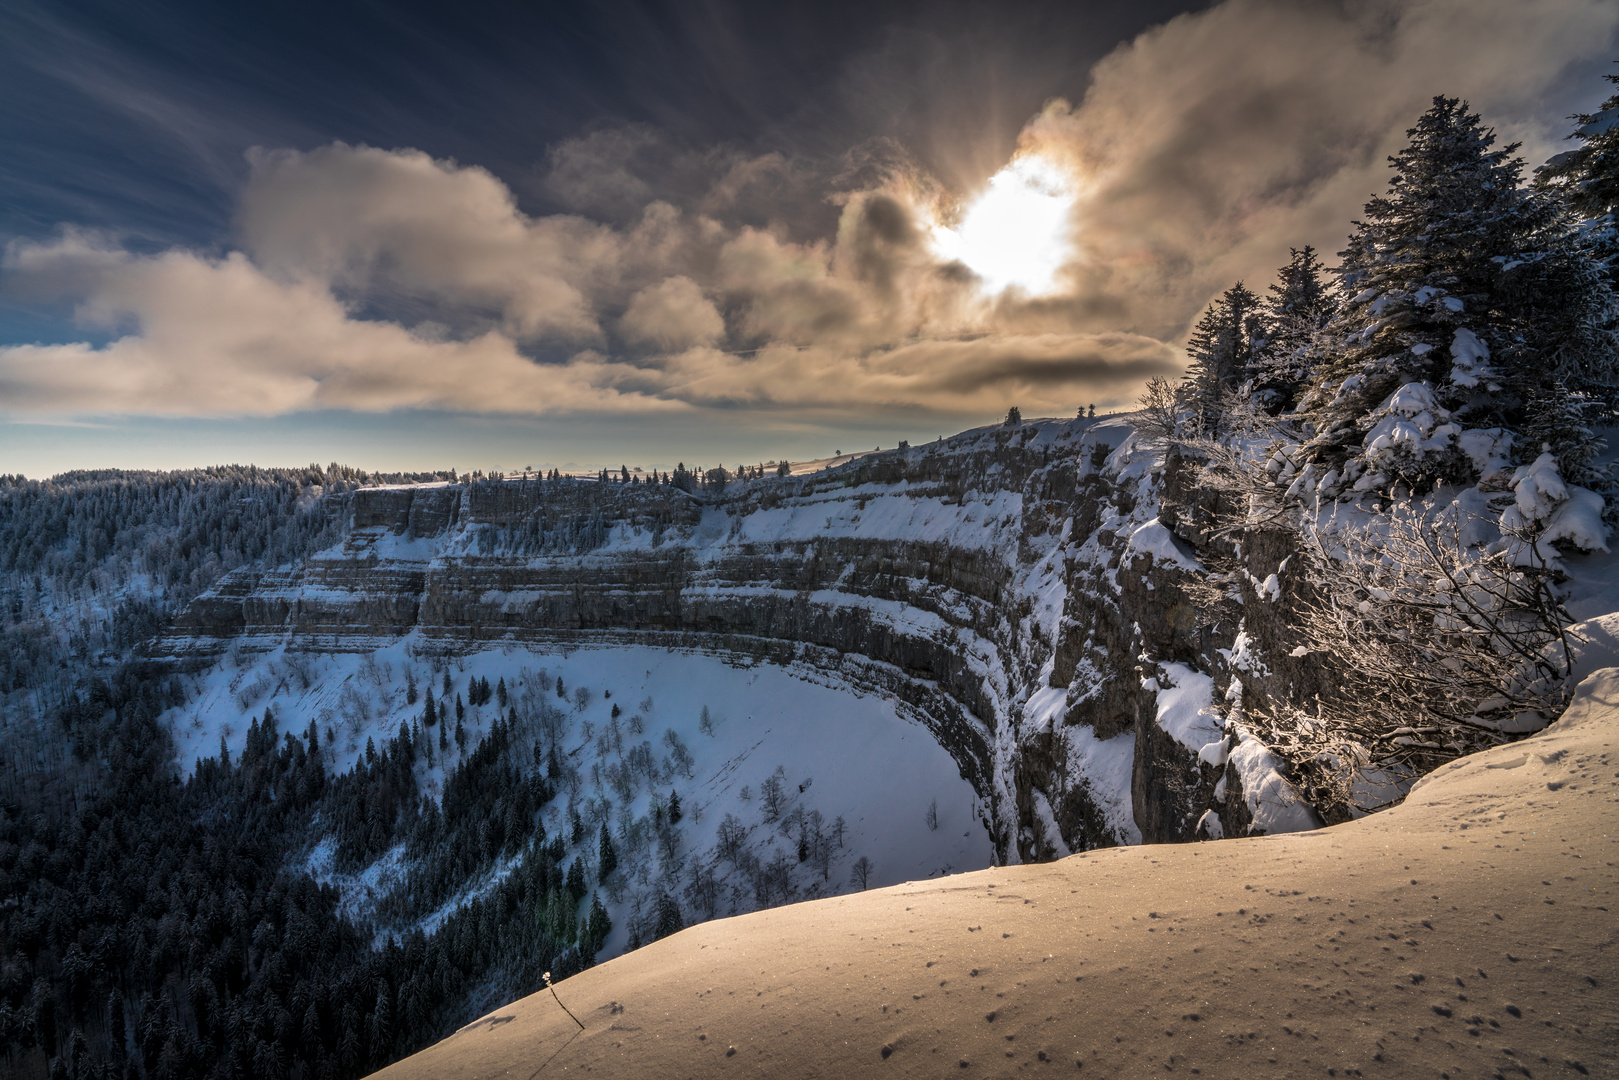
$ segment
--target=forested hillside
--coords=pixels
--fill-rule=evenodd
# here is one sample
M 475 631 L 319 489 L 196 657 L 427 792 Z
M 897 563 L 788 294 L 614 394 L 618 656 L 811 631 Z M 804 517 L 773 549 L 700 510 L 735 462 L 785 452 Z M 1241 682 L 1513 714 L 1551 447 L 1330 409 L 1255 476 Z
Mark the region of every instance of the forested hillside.
M 335 897 L 282 870 L 287 841 L 327 789 L 318 761 L 268 731 L 238 762 L 220 762 L 182 786 L 175 772 L 172 737 L 156 716 L 185 697 L 178 679 L 141 662 L 137 651 L 184 605 L 233 568 L 288 563 L 334 542 L 346 526 L 344 492 L 384 478 L 336 465 L 298 470 L 225 467 L 178 473 L 103 471 L 64 474 L 45 481 L 0 477 L 0 825 L 0 893 L 7 897 L 0 920 L 0 1025 L 9 1063 L 25 1073 L 53 1058 L 66 1075 L 200 1075 L 220 1059 L 226 1031 L 263 1029 L 263 1008 L 260 972 L 338 971 L 351 980 L 384 959 L 354 928 L 331 920 Z M 174 981 L 186 957 L 204 961 L 203 969 L 218 975 L 213 999 Z M 371 1059 L 351 1049 L 351 1072 L 363 1071 Z M 258 1047 L 244 1035 L 244 1066 Z M 439 479 L 431 475 L 389 477 L 393 482 Z

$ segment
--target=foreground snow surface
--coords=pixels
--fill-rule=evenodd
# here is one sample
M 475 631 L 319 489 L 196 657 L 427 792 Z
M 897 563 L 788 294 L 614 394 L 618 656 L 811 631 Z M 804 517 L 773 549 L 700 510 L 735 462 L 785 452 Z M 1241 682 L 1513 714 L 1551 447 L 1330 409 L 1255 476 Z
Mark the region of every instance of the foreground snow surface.
M 344 772 L 363 756 L 368 739 L 378 746 L 423 712 L 425 702 L 406 704 L 407 675 L 441 699 L 443 674 L 432 665 L 447 662 L 452 684 L 451 703 L 476 678 L 507 683 L 510 705 L 526 715 L 545 705 L 563 712 L 560 745 L 580 772 L 579 788 L 562 791 L 543 812 L 549 834 L 567 831 L 566 810 L 577 805 L 589 820 L 591 799 L 611 800 L 611 823 L 650 818 L 653 799 L 677 790 L 684 805 L 684 851 L 707 856 L 727 812 L 750 828 L 747 847 L 767 863 L 779 847 L 793 861 L 793 884 L 804 897 L 849 891 L 852 864 L 863 856 L 872 862 L 871 887 L 992 866 L 993 850 L 975 794 L 950 756 L 921 724 L 902 715 L 897 701 L 859 690 L 808 666 L 785 667 L 647 647 L 576 648 L 549 653 L 507 646 L 440 661 L 411 636 L 371 654 L 288 657 L 283 651 L 226 661 L 204 674 L 190 703 L 168 714 L 184 764 L 219 753 L 222 736 L 233 756 L 241 752 L 250 722 L 270 708 L 281 731 L 302 734 L 314 721 L 324 742 L 328 769 Z M 786 812 L 819 810 L 829 832 L 838 816 L 847 823 L 843 841 L 825 872 L 796 861 L 796 841 L 762 819 L 761 786 L 779 766 L 785 771 Z M 397 849 L 357 875 L 334 874 L 328 844 L 315 848 L 308 868 L 344 891 L 347 912 L 361 917 L 405 869 Z M 601 775 L 641 741 L 670 769 L 657 784 L 640 783 L 628 804 Z M 633 871 L 617 897 L 603 896 L 615 925 L 602 957 L 622 952 L 637 891 L 657 884 L 655 866 L 642 881 Z M 431 764 L 418 760 L 418 783 L 435 796 L 442 788 L 445 765 L 463 757 L 453 742 Z M 465 710 L 468 754 L 495 719 L 498 702 Z M 490 886 L 508 866 L 497 866 L 424 924 L 429 930 L 456 905 Z M 671 760 L 670 731 L 692 756 L 684 769 Z M 587 848 L 593 847 L 598 827 L 592 822 Z M 734 912 L 728 899 L 719 913 Z
M 1619 668 L 1587 678 L 1564 718 L 1536 736 L 1457 761 L 1420 782 L 1399 808 L 1310 833 L 1095 851 L 1044 865 L 1009 867 L 783 908 L 694 927 L 498 1010 L 380 1074 L 393 1080 L 545 1075 L 826 1077 L 1051 1074 L 1134 1077 L 1174 1072 L 1226 1077 L 1615 1076 L 1619 1064 L 1613 1033 L 1619 960 L 1611 944 L 1619 892 L 1614 816 L 1619 797 Z

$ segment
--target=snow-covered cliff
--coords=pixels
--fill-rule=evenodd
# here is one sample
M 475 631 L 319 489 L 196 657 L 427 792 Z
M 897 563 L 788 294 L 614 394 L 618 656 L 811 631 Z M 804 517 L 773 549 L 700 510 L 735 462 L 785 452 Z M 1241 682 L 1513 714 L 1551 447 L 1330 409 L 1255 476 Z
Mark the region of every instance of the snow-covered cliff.
M 977 794 L 999 862 L 1034 861 L 1095 847 L 1250 831 L 1283 831 L 1314 825 L 1268 753 L 1226 730 L 1219 706 L 1233 671 L 1255 661 L 1241 625 L 1209 622 L 1188 584 L 1201 573 L 1193 548 L 1161 519 L 1161 500 L 1174 466 L 1120 419 L 1031 422 L 971 431 L 933 445 L 874 453 L 814 474 L 738 482 L 718 496 L 669 486 L 560 479 L 365 489 L 353 494 L 353 528 L 341 544 L 293 566 L 232 574 L 194 604 L 157 646 L 168 661 L 198 671 L 222 656 L 364 654 L 401 644 L 413 655 L 465 657 L 479 652 L 634 647 L 698 652 L 827 673 L 845 687 L 890 698 L 898 712 L 927 726 Z M 399 704 L 374 718 L 382 736 L 414 712 Z M 242 725 L 259 700 L 241 697 Z

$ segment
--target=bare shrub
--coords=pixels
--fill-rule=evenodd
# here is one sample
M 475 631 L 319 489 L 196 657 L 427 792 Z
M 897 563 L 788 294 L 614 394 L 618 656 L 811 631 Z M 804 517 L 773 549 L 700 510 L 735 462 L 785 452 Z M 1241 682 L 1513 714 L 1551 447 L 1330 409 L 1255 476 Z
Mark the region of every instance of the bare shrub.
M 1397 508 L 1374 530 L 1307 534 L 1305 573 L 1312 588 L 1298 607 L 1296 623 L 1311 648 L 1330 656 L 1344 693 L 1316 700 L 1313 717 L 1302 710 L 1277 710 L 1262 736 L 1296 759 L 1306 752 L 1312 760 L 1334 759 L 1332 772 L 1342 777 L 1345 765 L 1422 774 L 1453 758 L 1498 744 L 1559 714 L 1567 704 L 1572 666 L 1571 641 L 1554 571 L 1535 555 L 1533 543 L 1480 549 L 1464 546 L 1453 523 L 1431 519 L 1410 508 Z M 1509 551 L 1529 552 L 1531 565 L 1514 565 Z M 1342 779 L 1331 787 L 1335 796 L 1349 801 L 1349 792 Z M 1517 719 L 1524 713 L 1540 714 L 1526 724 Z
M 851 884 L 855 885 L 862 890 L 867 889 L 874 867 L 869 858 L 863 855 L 853 864 L 851 875 Z
M 1181 405 L 1176 385 L 1164 376 L 1154 376 L 1149 379 L 1139 400 L 1140 410 L 1135 420 L 1136 430 L 1148 437 L 1166 439 L 1176 436 Z
M 1544 557 L 1533 532 L 1503 529 L 1495 517 L 1470 517 L 1457 505 L 1434 507 L 1409 498 L 1385 498 L 1382 508 L 1330 518 L 1311 505 L 1283 444 L 1274 442 L 1261 459 L 1225 443 L 1186 440 L 1186 449 L 1201 456 L 1200 483 L 1222 495 L 1214 532 L 1233 550 L 1255 532 L 1273 530 L 1292 536 L 1302 571 L 1290 575 L 1289 620 L 1304 642 L 1294 655 L 1316 654 L 1336 688 L 1307 702 L 1244 701 L 1243 718 L 1261 739 L 1296 766 L 1299 781 L 1323 811 L 1356 807 L 1355 784 L 1369 773 L 1410 778 L 1539 726 L 1545 718 L 1556 717 L 1568 703 L 1572 667 L 1570 617 L 1560 601 L 1559 573 Z M 1246 571 L 1238 556 L 1210 585 L 1230 589 Z M 1478 542 L 1500 529 L 1500 543 Z

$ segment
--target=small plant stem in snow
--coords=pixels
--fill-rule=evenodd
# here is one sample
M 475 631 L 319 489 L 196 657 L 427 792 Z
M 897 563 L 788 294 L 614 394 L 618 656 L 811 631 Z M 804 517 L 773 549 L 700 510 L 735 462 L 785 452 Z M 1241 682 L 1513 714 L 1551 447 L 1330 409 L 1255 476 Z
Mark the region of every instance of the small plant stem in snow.
M 571 1019 L 573 1019 L 580 1029 L 583 1030 L 584 1026 L 572 1012 L 560 1001 L 551 978 L 551 973 L 548 971 L 543 974 L 544 981 L 547 987 L 551 992 L 557 1003 Z

